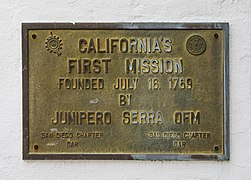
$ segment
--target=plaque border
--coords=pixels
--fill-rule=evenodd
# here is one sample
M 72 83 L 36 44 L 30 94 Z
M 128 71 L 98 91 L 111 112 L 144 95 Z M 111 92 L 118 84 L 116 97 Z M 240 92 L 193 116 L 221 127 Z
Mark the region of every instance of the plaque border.
M 168 160 L 177 160 L 181 161 L 190 160 L 216 160 L 221 161 L 230 159 L 230 135 L 229 128 L 230 130 L 229 115 L 229 23 L 225 22 L 221 23 L 177 23 L 145 22 L 140 23 L 136 22 L 128 23 L 41 23 L 36 22 L 36 23 L 21 23 L 22 29 L 22 90 L 23 130 L 23 160 L 161 160 L 159 161 Z M 29 61 L 28 57 L 29 53 L 28 44 L 28 31 L 31 30 L 76 30 L 80 29 L 99 30 L 121 30 L 125 29 L 134 30 L 195 30 L 210 30 L 214 29 L 219 30 L 223 30 L 224 34 L 223 42 L 224 46 L 224 117 L 224 154 L 220 155 L 219 154 L 213 155 L 189 154 L 127 154 L 129 153 L 121 154 L 67 154 L 29 154 L 29 89 Z

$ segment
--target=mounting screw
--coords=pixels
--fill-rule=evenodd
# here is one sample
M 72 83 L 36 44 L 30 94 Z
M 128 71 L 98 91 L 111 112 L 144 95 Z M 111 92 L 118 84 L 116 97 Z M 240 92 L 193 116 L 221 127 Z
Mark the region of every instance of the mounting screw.
M 214 36 L 216 39 L 220 36 L 216 33 L 215 32 Z
M 34 146 L 35 151 L 36 150 L 40 147 L 36 144 Z
M 36 39 L 36 34 L 32 34 L 32 38 L 35 39 Z
M 215 151 L 219 151 L 220 147 L 218 145 L 214 145 L 213 150 Z

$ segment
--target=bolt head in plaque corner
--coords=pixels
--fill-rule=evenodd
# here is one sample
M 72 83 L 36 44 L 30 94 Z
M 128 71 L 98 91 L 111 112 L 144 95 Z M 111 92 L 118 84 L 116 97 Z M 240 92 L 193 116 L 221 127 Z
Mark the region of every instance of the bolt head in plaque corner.
M 189 37 L 186 43 L 186 48 L 189 53 L 196 56 L 200 55 L 204 53 L 206 49 L 206 42 L 204 38 L 202 36 L 198 35 L 193 35 Z
M 45 48 L 46 48 L 48 52 L 57 54 L 57 56 L 60 56 L 62 53 L 61 52 L 63 44 L 61 38 L 60 40 L 59 36 L 55 35 L 51 32 L 50 31 L 50 36 L 46 39 L 45 44 Z

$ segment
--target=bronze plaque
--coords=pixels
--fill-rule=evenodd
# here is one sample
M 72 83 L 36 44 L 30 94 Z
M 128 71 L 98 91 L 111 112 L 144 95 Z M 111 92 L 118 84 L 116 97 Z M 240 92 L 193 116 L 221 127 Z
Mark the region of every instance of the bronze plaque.
M 23 159 L 127 159 L 150 160 L 229 160 L 228 65 L 228 23 L 128 23 L 23 23 L 22 27 L 23 65 Z

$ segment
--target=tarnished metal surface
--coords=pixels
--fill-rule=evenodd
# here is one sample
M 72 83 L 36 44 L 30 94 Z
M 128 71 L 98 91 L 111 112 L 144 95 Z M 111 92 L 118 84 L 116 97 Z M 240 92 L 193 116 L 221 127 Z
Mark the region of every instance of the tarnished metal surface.
M 206 159 L 225 160 L 229 158 L 228 118 L 228 24 L 109 24 L 41 24 L 23 24 L 23 70 L 24 148 L 24 159 L 138 159 L 161 160 L 181 160 Z

